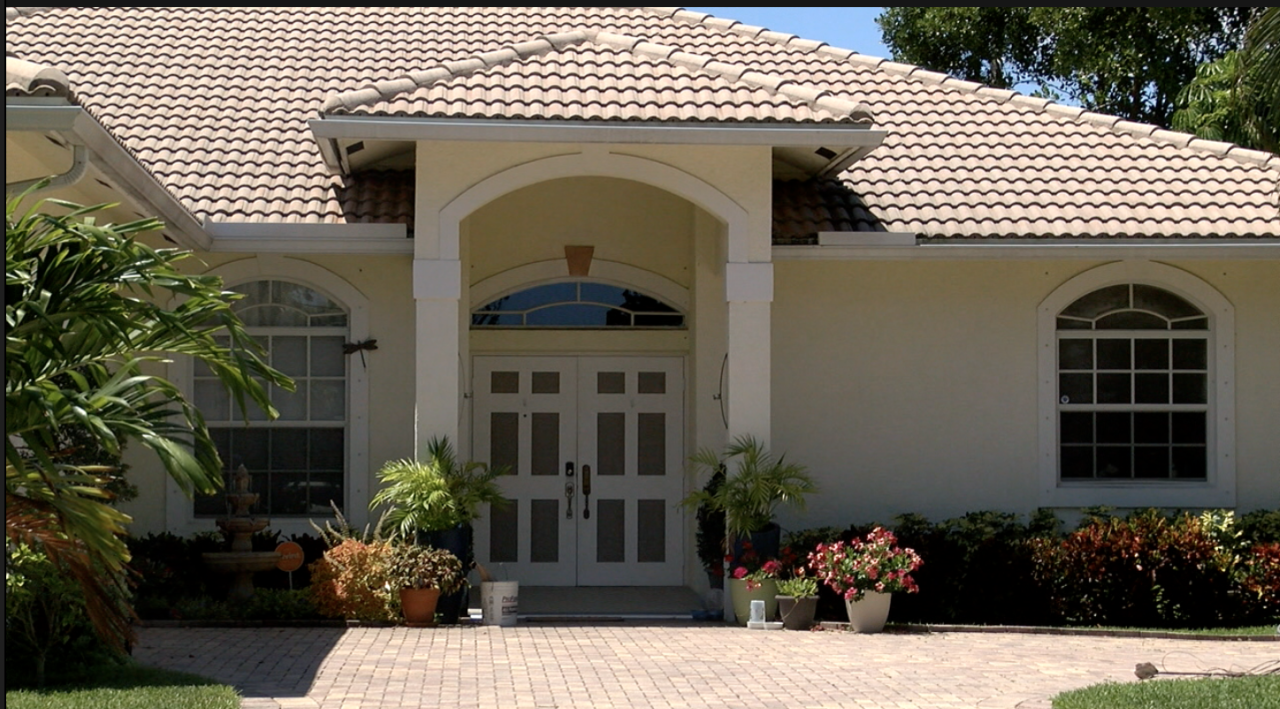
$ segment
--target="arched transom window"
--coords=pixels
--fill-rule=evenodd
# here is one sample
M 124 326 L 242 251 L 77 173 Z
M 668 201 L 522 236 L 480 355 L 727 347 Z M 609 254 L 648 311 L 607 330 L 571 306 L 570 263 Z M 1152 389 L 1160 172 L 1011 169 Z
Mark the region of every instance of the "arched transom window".
M 638 291 L 609 284 L 582 281 L 543 284 L 499 297 L 472 311 L 472 328 L 682 328 L 685 323 L 685 316 L 669 304 Z
M 271 365 L 296 381 L 295 393 L 272 387 L 269 394 L 281 416 L 270 422 L 261 410 L 251 405 L 247 424 L 212 371 L 197 362 L 194 374 L 194 399 L 206 419 L 228 473 L 243 463 L 252 477 L 252 490 L 262 495 L 254 514 L 312 516 L 330 513 L 330 500 L 343 507 L 348 415 L 347 398 L 347 358 L 343 349 L 349 335 L 347 311 L 329 297 L 305 285 L 279 280 L 259 280 L 230 288 L 245 297 L 232 305 L 250 333 L 267 351 Z M 199 517 L 225 514 L 226 506 L 221 495 L 197 498 L 194 510 Z
M 1203 310 L 1177 294 L 1151 285 L 1131 283 L 1102 287 L 1079 298 L 1056 314 L 1059 470 L 1060 480 L 1146 479 L 1151 480 L 1205 480 L 1209 472 L 1211 373 L 1209 318 Z

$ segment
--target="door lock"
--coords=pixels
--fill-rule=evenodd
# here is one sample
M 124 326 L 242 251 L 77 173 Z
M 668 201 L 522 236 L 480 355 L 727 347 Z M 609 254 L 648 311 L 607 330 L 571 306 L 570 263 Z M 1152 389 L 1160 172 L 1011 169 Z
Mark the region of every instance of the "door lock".
M 573 519 L 574 515 L 573 508 L 573 500 L 575 492 L 574 487 L 574 483 L 568 480 L 565 484 L 566 510 L 566 519 Z
M 589 500 L 591 492 L 591 469 L 589 464 L 582 466 L 582 480 L 583 508 L 583 519 L 590 519 Z

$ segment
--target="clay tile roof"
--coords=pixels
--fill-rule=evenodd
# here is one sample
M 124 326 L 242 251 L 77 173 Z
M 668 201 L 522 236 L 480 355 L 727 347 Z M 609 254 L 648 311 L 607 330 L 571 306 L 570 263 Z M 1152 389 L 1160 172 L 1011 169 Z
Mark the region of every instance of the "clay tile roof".
M 1280 238 L 1280 157 L 1103 116 L 737 22 L 677 8 L 400 7 L 100 8 L 6 8 L 6 48 L 26 61 L 61 68 L 76 88 L 76 98 L 141 161 L 174 196 L 200 218 L 246 221 L 343 223 L 355 219 L 402 220 L 411 208 L 411 191 L 387 189 L 388 176 L 332 176 L 306 124 L 329 98 L 345 97 L 329 111 L 554 118 L 602 120 L 820 121 L 867 111 L 888 134 L 885 142 L 832 181 L 778 184 L 775 193 L 775 238 L 782 243 L 807 240 L 829 228 L 911 232 L 927 238 Z M 576 73 L 593 81 L 587 90 L 558 86 Z
M 625 35 L 585 30 L 535 38 L 466 59 L 379 82 L 329 98 L 321 107 L 321 113 L 410 117 L 447 117 L 605 121 L 841 123 L 871 123 L 871 115 L 859 105 L 834 99 L 828 92 L 744 67 L 718 62 L 709 55 L 693 54 Z
M 54 67 L 33 63 L 11 56 L 6 56 L 6 84 L 5 93 L 6 97 L 48 97 L 69 98 L 73 97 L 69 79 L 62 71 Z

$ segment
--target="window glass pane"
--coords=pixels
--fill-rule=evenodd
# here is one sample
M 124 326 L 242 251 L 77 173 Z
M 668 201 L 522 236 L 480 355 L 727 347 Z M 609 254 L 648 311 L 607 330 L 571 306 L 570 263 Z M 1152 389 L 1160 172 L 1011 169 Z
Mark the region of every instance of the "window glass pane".
M 597 283 L 581 283 L 581 301 L 596 303 L 610 306 L 627 307 L 628 298 L 626 294 L 631 292 L 616 286 Z
M 1184 299 L 1168 291 L 1148 285 L 1137 284 L 1133 285 L 1133 308 L 1151 311 L 1170 319 L 1194 316 L 1203 314 L 1199 309 Z
M 532 394 L 556 394 L 560 393 L 560 373 L 555 371 L 547 372 L 538 372 L 532 372 Z
M 1057 319 L 1057 330 L 1091 330 L 1093 327 L 1092 321 L 1078 320 L 1061 317 Z
M 317 428 L 308 430 L 309 453 L 308 458 L 309 468 L 313 473 L 317 471 L 341 471 L 345 469 L 345 430 L 341 428 Z
M 1061 374 L 1059 391 L 1061 404 L 1084 404 L 1093 402 L 1093 374 Z
M 537 563 L 554 563 L 559 561 L 560 522 L 559 499 L 535 499 L 531 500 L 530 529 L 531 552 L 530 561 Z
M 269 479 L 269 492 L 270 502 L 267 510 L 268 514 L 279 515 L 304 515 L 308 513 L 308 481 L 305 473 L 274 473 Z
M 1168 478 L 1170 474 L 1169 449 L 1163 446 L 1159 447 L 1139 447 L 1134 449 L 1134 478 Z
M 256 281 L 237 285 L 228 290 L 243 294 L 243 298 L 232 304 L 233 311 L 241 311 L 256 305 L 268 304 L 270 300 L 270 281 Z
M 684 316 L 679 314 L 651 314 L 639 313 L 633 316 L 634 327 L 682 327 L 684 324 Z
M 1134 343 L 1134 365 L 1136 369 L 1169 369 L 1169 339 L 1136 339 Z
M 531 439 L 531 474 L 535 476 L 556 476 L 560 474 L 560 425 L 559 414 L 555 412 L 532 414 Z
M 575 283 L 555 283 L 538 286 L 504 296 L 484 306 L 483 310 L 510 312 L 528 310 L 533 308 L 556 303 L 577 302 L 577 289 Z
M 638 420 L 637 469 L 640 476 L 658 476 L 665 475 L 666 469 L 666 436 L 665 413 L 638 413 Z
M 310 372 L 311 376 L 327 376 L 340 377 L 346 375 L 346 357 L 343 353 L 345 338 L 341 337 L 318 336 L 310 338 L 310 349 L 311 353 Z
M 530 326 L 587 327 L 603 327 L 609 324 L 608 319 L 611 310 L 600 306 L 581 304 L 551 306 L 527 313 L 526 318 L 526 324 Z M 627 315 L 628 323 L 631 316 Z
M 194 383 L 194 404 L 201 412 L 207 421 L 227 421 L 230 417 L 231 406 L 229 394 L 220 380 L 214 379 L 197 379 Z
M 341 510 L 344 504 L 344 494 L 343 475 L 339 473 L 312 473 L 310 477 L 310 483 L 308 491 L 308 514 L 332 514 L 331 500 Z
M 1184 479 L 1205 479 L 1207 475 L 1207 448 L 1203 446 L 1175 446 L 1172 450 L 1172 471 L 1173 477 Z
M 345 419 L 345 381 L 323 380 L 310 382 L 311 404 L 311 420 L 318 421 L 340 421 Z
M 251 473 L 257 471 L 264 471 L 268 468 L 270 435 L 268 429 L 262 428 L 238 428 L 230 430 L 232 455 L 230 459 L 223 459 L 229 470 L 236 470 L 240 465 L 244 465 Z
M 660 563 L 665 561 L 665 542 L 666 504 L 664 499 L 640 499 L 638 503 L 637 526 L 637 561 Z
M 1127 412 L 1098 412 L 1096 416 L 1097 429 L 1096 433 L 1099 443 L 1122 443 L 1126 444 L 1132 442 L 1131 423 L 1131 414 Z
M 1129 307 L 1129 285 L 1117 285 L 1100 289 L 1082 297 L 1062 311 L 1062 315 L 1072 316 L 1091 320 L 1106 313 Z
M 495 326 L 503 327 L 522 326 L 524 323 L 523 315 L 517 314 L 498 314 L 478 313 L 472 316 L 472 326 L 476 327 Z
M 613 413 L 599 412 L 597 416 L 597 474 L 601 476 L 617 476 L 625 474 L 626 449 L 625 413 Z
M 508 499 L 505 504 L 490 506 L 490 542 L 489 557 L 491 562 L 516 562 L 517 558 L 519 523 L 519 508 L 516 500 Z
M 665 372 L 638 372 L 638 393 L 643 394 L 662 394 L 666 393 L 666 385 Z
M 1172 323 L 1173 330 L 1208 330 L 1208 318 L 1196 318 Z
M 625 561 L 625 501 L 620 499 L 601 499 L 596 504 L 595 515 L 597 519 L 597 562 L 606 563 L 619 563 Z
M 1145 404 L 1169 404 L 1169 375 L 1164 373 L 1140 373 L 1135 375 L 1135 397 L 1136 403 Z
M 512 371 L 496 371 L 491 372 L 490 383 L 490 391 L 495 394 L 504 393 L 510 393 L 514 394 L 519 392 L 519 373 Z
M 309 315 L 320 315 L 341 313 L 344 311 L 326 296 L 312 289 L 302 285 L 280 281 L 275 281 L 272 285 L 272 299 L 274 303 L 288 306 L 301 311 Z
M 1096 475 L 1100 478 L 1132 478 L 1131 461 L 1131 448 L 1116 446 L 1100 446 L 1096 449 L 1097 463 Z
M 1169 330 L 1169 323 L 1164 319 L 1154 315 L 1136 311 L 1124 311 L 1102 317 L 1095 322 L 1096 329 L 1121 330 Z
M 266 421 L 267 417 L 264 411 L 255 403 L 250 398 L 246 397 L 245 401 L 245 405 L 248 411 L 248 421 Z M 241 412 L 237 409 L 232 412 L 232 420 L 243 420 Z M 258 383 L 265 388 L 268 388 L 265 382 L 258 380 Z
M 270 466 L 271 471 L 305 471 L 308 456 L 307 445 L 307 437 L 308 431 L 304 429 L 286 429 L 278 428 L 271 431 L 270 453 L 271 457 Z
M 1093 464 L 1093 446 L 1064 446 L 1061 450 L 1060 471 L 1061 477 L 1065 479 L 1072 478 L 1092 478 L 1094 469 Z
M 347 317 L 345 313 L 339 314 L 325 315 L 315 315 L 310 317 L 309 327 L 347 327 Z
M 1097 375 L 1097 401 L 1101 404 L 1126 404 L 1131 403 L 1131 374 L 1109 374 L 1105 373 Z
M 1173 381 L 1173 404 L 1200 404 L 1207 403 L 1207 376 L 1203 374 L 1192 374 L 1174 373 L 1172 377 Z
M 597 394 L 621 394 L 625 393 L 625 374 L 622 372 L 597 372 Z
M 1203 370 L 1207 368 L 1207 341 L 1202 339 L 1179 339 L 1173 341 L 1173 369 L 1190 369 Z
M 1061 442 L 1065 444 L 1072 443 L 1090 443 L 1094 441 L 1093 434 L 1094 414 L 1089 412 L 1062 412 L 1060 416 L 1061 426 L 1060 432 Z
M 272 366 L 290 377 L 306 376 L 308 372 L 307 360 L 308 356 L 307 338 L 295 336 L 275 336 L 270 339 L 271 362 Z
M 1202 444 L 1206 442 L 1206 427 L 1207 415 L 1203 412 L 1173 412 L 1172 419 L 1173 442 L 1180 444 Z
M 1166 412 L 1134 412 L 1134 440 L 1138 443 L 1168 443 L 1170 434 L 1170 414 Z
M 294 309 L 276 305 L 265 305 L 251 308 L 241 312 L 241 318 L 246 326 L 261 327 L 281 326 L 294 327 L 304 327 L 308 325 L 308 321 L 306 315 L 300 311 Z
M 291 393 L 276 387 L 271 388 L 271 399 L 280 414 L 279 421 L 300 421 L 307 420 L 308 410 L 307 412 L 308 389 L 307 382 L 304 380 L 296 383 L 298 388 L 295 392 Z
M 1098 369 L 1119 369 L 1126 370 L 1131 368 L 1131 341 L 1127 339 L 1098 339 L 1097 344 L 1097 351 Z
M 1059 343 L 1059 368 L 1063 370 L 1089 370 L 1093 368 L 1093 339 L 1061 339 Z

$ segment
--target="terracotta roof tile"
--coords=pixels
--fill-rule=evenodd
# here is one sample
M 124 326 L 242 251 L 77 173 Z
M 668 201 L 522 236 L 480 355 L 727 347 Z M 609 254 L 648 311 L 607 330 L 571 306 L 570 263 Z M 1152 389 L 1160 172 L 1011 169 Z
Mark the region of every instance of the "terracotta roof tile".
M 941 76 L 932 72 L 677 8 L 177 8 L 7 8 L 6 46 L 22 59 L 64 70 L 82 103 L 195 214 L 205 218 L 265 221 L 405 220 L 413 206 L 411 180 L 369 173 L 345 178 L 329 174 L 305 123 L 328 98 L 408 76 L 418 89 L 379 97 L 381 108 L 507 115 L 508 109 L 545 117 L 548 112 L 615 120 L 736 120 L 765 106 L 775 120 L 812 120 L 816 112 L 850 104 L 862 104 L 890 134 L 883 144 L 834 180 L 775 185 L 775 238 L 780 242 L 811 239 L 820 230 L 864 229 L 912 232 L 931 238 L 1280 237 L 1280 157 L 1198 139 Z M 587 90 L 602 101 L 582 103 L 582 87 L 530 85 L 530 74 L 572 67 L 608 72 L 614 81 L 597 81 Z M 466 77 L 422 81 L 419 72 L 481 55 L 497 62 Z M 563 40 L 555 50 L 533 57 L 534 42 L 575 32 L 596 34 L 593 42 Z M 777 77 L 776 91 L 743 83 L 755 75 Z M 602 32 L 638 40 L 624 48 L 599 41 Z M 653 76 L 637 87 L 618 86 L 618 76 Z M 796 88 L 795 102 L 778 98 Z

